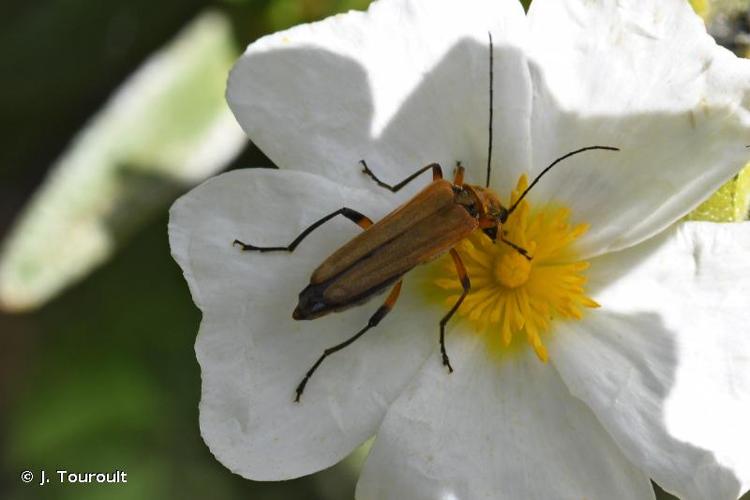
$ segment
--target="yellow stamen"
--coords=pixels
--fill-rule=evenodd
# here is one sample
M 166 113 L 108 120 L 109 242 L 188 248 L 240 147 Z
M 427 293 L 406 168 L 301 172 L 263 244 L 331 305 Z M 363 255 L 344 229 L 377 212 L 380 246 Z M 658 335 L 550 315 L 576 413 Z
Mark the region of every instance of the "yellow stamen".
M 492 344 L 506 350 L 518 339 L 524 339 L 543 363 L 548 361 L 548 353 L 542 340 L 556 318 L 581 319 L 585 308 L 596 308 L 600 305 L 585 294 L 586 277 L 582 274 L 589 266 L 588 262 L 577 260 L 572 243 L 588 230 L 587 224 L 570 225 L 570 209 L 557 206 L 541 206 L 532 211 L 528 201 L 523 200 L 501 229 L 505 239 L 525 249 L 532 258 L 528 260 L 515 249 L 499 241 L 493 244 L 480 230 L 456 247 L 464 262 L 472 285 L 471 291 L 456 314 L 466 319 L 479 333 L 488 335 Z M 445 257 L 431 283 L 442 290 L 441 297 L 447 307 L 452 306 L 460 295 L 461 285 L 456 276 L 452 260 Z M 512 194 L 511 205 L 527 187 L 527 178 L 522 176 Z

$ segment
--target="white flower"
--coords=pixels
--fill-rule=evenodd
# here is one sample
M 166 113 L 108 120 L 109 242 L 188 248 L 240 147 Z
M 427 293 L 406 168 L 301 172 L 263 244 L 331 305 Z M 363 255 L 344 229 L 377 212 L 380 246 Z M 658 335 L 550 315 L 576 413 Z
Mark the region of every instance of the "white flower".
M 735 499 L 750 486 L 750 224 L 674 223 L 735 173 L 747 159 L 750 140 L 750 65 L 715 45 L 684 0 L 534 0 L 527 17 L 516 0 L 381 0 L 364 13 L 349 13 L 266 37 L 250 46 L 231 74 L 227 99 L 247 134 L 282 170 L 236 170 L 208 181 L 178 201 L 171 211 L 170 243 L 204 317 L 195 349 L 204 375 L 200 417 L 202 435 L 216 457 L 232 471 L 255 480 L 280 480 L 312 473 L 336 463 L 372 435 L 377 436 L 356 490 L 359 499 L 447 499 L 654 498 L 649 478 L 684 499 Z M 595 144 L 620 147 L 621 152 L 588 151 L 557 166 L 531 192 L 517 234 L 527 238 L 534 210 L 560 215 L 560 233 L 578 237 L 567 261 L 589 263 L 587 288 L 569 293 L 570 310 L 552 300 L 524 316 L 512 333 L 530 340 L 496 352 L 505 312 L 487 313 L 504 299 L 468 301 L 448 328 L 447 347 L 455 373 L 449 374 L 441 362 L 437 324 L 447 307 L 425 288 L 431 282 L 451 288 L 438 262 L 406 274 L 400 301 L 382 323 L 346 349 L 329 357 L 313 376 L 300 403 L 293 403 L 295 386 L 324 349 L 345 340 L 365 324 L 382 299 L 313 321 L 292 321 L 291 313 L 312 271 L 329 254 L 360 231 L 350 221 L 334 219 L 314 232 L 291 254 L 242 252 L 230 243 L 236 238 L 258 245 L 285 245 L 318 218 L 346 205 L 378 220 L 430 181 L 426 175 L 395 195 L 374 184 L 357 165 L 364 158 L 380 178 L 395 183 L 425 164 L 438 161 L 449 171 L 458 159 L 467 167 L 466 182 L 483 185 L 488 141 L 488 31 L 494 38 L 494 150 L 491 186 L 505 199 L 522 174 L 532 177 L 554 159 L 571 150 Z M 490 295 L 504 288 L 482 274 L 482 255 L 468 263 L 474 287 Z M 540 343 L 527 329 L 536 317 Z M 458 251 L 481 251 L 474 239 Z

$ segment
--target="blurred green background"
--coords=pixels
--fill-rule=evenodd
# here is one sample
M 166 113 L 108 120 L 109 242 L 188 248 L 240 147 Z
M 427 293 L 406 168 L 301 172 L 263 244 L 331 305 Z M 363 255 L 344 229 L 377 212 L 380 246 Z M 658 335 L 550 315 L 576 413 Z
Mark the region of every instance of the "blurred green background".
M 5 119 L 0 122 L 0 308 L 0 499 L 48 499 L 343 499 L 352 498 L 362 451 L 328 470 L 306 478 L 278 483 L 255 483 L 233 475 L 212 457 L 199 436 L 197 406 L 200 396 L 200 374 L 192 347 L 200 319 L 179 269 L 170 257 L 166 233 L 167 209 L 177 196 L 202 180 L 224 169 L 272 165 L 270 161 L 246 141 L 229 117 L 223 98 L 226 71 L 245 45 L 263 34 L 369 4 L 368 0 L 162 0 L 156 4 L 142 0 L 39 0 L 34 2 L 5 0 L 0 8 L 0 108 Z M 127 471 L 127 485 L 66 486 L 24 484 L 18 476 L 27 469 L 38 475 L 39 470 Z M 716 21 L 728 46 L 747 25 L 746 3 Z M 746 50 L 738 41 L 735 50 Z

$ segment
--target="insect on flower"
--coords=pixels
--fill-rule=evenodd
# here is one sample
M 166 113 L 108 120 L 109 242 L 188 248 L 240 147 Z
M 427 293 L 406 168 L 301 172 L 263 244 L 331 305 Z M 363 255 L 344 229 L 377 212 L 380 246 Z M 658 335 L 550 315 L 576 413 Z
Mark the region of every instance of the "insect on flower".
M 363 232 L 334 252 L 313 272 L 308 286 L 303 289 L 293 315 L 295 320 L 309 320 L 362 304 L 392 286 L 385 301 L 370 318 L 365 326 L 347 340 L 325 350 L 304 376 L 296 389 L 295 402 L 299 401 L 308 381 L 326 357 L 350 345 L 382 320 L 394 306 L 399 296 L 404 275 L 418 265 L 427 263 L 447 253 L 451 254 L 463 292 L 439 323 L 439 338 L 443 364 L 453 372 L 445 346 L 445 327 L 471 290 L 471 281 L 459 254 L 454 247 L 477 230 L 481 230 L 494 244 L 498 240 L 529 260 L 534 259 L 526 249 L 506 238 L 501 228 L 540 178 L 560 162 L 576 154 L 591 150 L 620 150 L 610 146 L 587 146 L 568 153 L 555 160 L 538 174 L 511 206 L 504 208 L 499 197 L 490 187 L 492 147 L 493 99 L 493 46 L 491 32 L 489 38 L 489 133 L 486 184 L 482 186 L 464 183 L 464 167 L 457 161 L 453 182 L 444 179 L 441 165 L 434 163 L 424 166 L 397 184 L 391 185 L 380 180 L 362 159 L 363 172 L 371 177 L 378 185 L 395 193 L 428 170 L 432 171 L 433 181 L 411 199 L 376 223 L 352 208 L 344 207 L 323 217 L 308 227 L 287 246 L 259 247 L 236 239 L 233 243 L 245 251 L 271 252 L 276 251 L 293 251 L 312 231 L 340 214 L 363 228 Z

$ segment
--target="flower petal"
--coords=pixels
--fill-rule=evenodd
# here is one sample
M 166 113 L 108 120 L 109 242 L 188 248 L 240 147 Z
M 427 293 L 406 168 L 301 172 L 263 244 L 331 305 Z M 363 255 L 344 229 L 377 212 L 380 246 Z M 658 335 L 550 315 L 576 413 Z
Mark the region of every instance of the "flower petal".
M 566 161 L 536 188 L 535 197 L 545 200 L 552 198 L 572 207 L 574 216 L 591 225 L 591 230 L 580 241 L 584 254 L 591 255 L 625 248 L 656 234 L 708 197 L 743 166 L 749 156 L 745 146 L 750 142 L 750 61 L 739 59 L 713 42 L 701 20 L 684 0 L 534 0 L 530 12 L 532 77 L 535 89 L 532 130 L 535 169 L 539 169 L 566 152 L 591 144 L 621 147 L 621 152 L 589 152 Z
M 575 498 L 654 499 L 649 480 L 626 460 L 587 407 L 569 395 L 553 367 L 541 363 L 529 352 L 504 359 L 489 359 L 485 342 L 475 335 L 450 335 L 448 349 L 455 371 L 449 375 L 436 352 L 389 410 L 366 462 L 357 489 L 357 499 L 524 499 Z
M 293 403 L 294 389 L 324 349 L 351 337 L 376 309 L 381 297 L 361 307 L 308 322 L 293 321 L 291 317 L 300 290 L 309 282 L 309 275 L 331 251 L 360 231 L 351 221 L 334 219 L 309 235 L 292 254 L 243 252 L 231 245 L 235 237 L 259 245 L 286 244 L 312 222 L 346 204 L 376 218 L 383 214 L 382 201 L 366 191 L 345 188 L 309 173 L 257 170 L 232 171 L 206 182 L 176 202 L 171 211 L 170 240 L 173 255 L 182 268 L 194 298 L 204 314 L 195 348 L 202 371 L 201 430 L 204 439 L 217 458 L 233 472 L 257 480 L 278 480 L 308 474 L 334 464 L 374 433 L 389 405 L 434 347 L 436 333 L 420 327 L 427 320 L 413 304 L 407 276 L 401 301 L 379 327 L 324 362 L 309 383 L 299 405 Z
M 750 430 L 750 338 L 748 334 L 750 285 L 750 224 L 684 223 L 650 241 L 628 250 L 593 260 L 590 275 L 594 298 L 603 306 L 584 321 L 562 328 L 549 345 L 550 356 L 572 393 L 588 404 L 631 461 L 640 465 L 659 485 L 683 499 L 734 500 L 750 486 Z
M 249 47 L 230 75 L 227 101 L 250 138 L 279 166 L 321 174 L 347 185 L 379 189 L 361 173 L 358 163 L 363 158 L 384 181 L 395 184 L 424 165 L 437 161 L 450 171 L 459 160 L 469 169 L 466 181 L 484 184 L 488 134 L 489 95 L 488 86 L 489 65 L 488 32 L 494 37 L 494 122 L 497 181 L 509 186 L 528 165 L 531 90 L 526 59 L 519 48 L 527 31 L 524 11 L 517 0 L 384 0 L 373 3 L 367 12 L 352 12 L 264 37 Z

